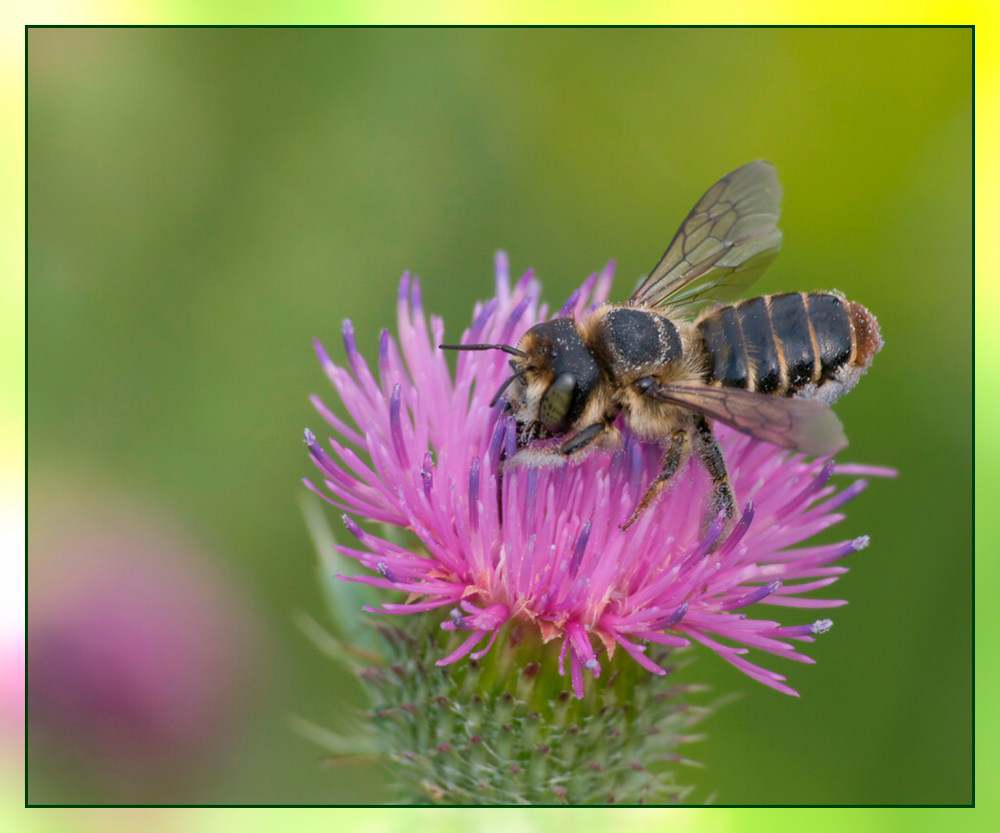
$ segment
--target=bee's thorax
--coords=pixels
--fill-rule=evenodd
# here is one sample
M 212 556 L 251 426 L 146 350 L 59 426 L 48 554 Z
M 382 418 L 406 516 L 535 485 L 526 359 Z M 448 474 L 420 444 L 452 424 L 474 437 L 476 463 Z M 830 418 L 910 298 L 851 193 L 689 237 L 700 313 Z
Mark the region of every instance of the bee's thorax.
M 626 307 L 604 306 L 595 311 L 582 326 L 584 340 L 613 385 L 628 385 L 643 377 L 668 375 L 683 359 L 682 339 L 677 327 L 666 318 L 654 312 Z

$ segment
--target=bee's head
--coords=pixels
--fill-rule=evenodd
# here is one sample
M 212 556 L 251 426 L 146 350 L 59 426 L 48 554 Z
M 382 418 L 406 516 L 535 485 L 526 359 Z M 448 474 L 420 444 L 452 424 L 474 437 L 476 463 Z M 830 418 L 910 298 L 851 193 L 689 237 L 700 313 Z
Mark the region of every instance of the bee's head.
M 557 436 L 565 433 L 573 427 L 583 412 L 589 399 L 602 379 L 601 371 L 590 352 L 583 343 L 573 321 L 569 319 L 557 319 L 535 325 L 522 336 L 516 348 L 505 345 L 442 345 L 442 348 L 472 350 L 499 349 L 514 356 L 510 363 L 513 373 L 504 383 L 493 399 L 492 405 L 508 390 L 506 407 L 520 425 L 537 424 L 547 436 Z

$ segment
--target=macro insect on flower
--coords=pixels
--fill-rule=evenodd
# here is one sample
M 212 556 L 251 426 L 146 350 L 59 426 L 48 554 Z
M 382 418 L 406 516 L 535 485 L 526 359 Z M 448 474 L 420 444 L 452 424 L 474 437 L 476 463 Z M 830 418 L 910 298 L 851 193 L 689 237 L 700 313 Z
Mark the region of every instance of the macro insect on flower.
M 510 626 L 558 649 L 558 669 L 578 698 L 584 694 L 584 670 L 596 677 L 623 652 L 648 673 L 663 675 L 649 648 L 702 643 L 757 681 L 794 695 L 782 676 L 747 659 L 750 649 L 811 663 L 791 646 L 830 628 L 828 618 L 787 625 L 739 612 L 755 603 L 810 610 L 844 604 L 804 595 L 834 582 L 847 569 L 833 563 L 866 546 L 867 537 L 807 547 L 796 546 L 842 518 L 838 509 L 866 486 L 861 479 L 836 492 L 830 455 L 844 442 L 827 404 L 854 384 L 881 343 L 874 317 L 834 292 L 771 295 L 703 312 L 693 324 L 676 316 L 689 305 L 745 287 L 775 255 L 780 237 L 775 226 L 780 192 L 771 166 L 755 161 L 724 178 L 699 201 L 658 265 L 624 306 L 608 306 L 611 269 L 590 277 L 550 319 L 530 272 L 511 287 L 505 256 L 496 256 L 496 297 L 475 307 L 472 324 L 462 335 L 454 378 L 444 358 L 444 322 L 423 313 L 418 284 L 404 274 L 398 293 L 398 342 L 382 331 L 375 374 L 360 355 L 349 320 L 342 328 L 348 366 L 337 367 L 317 341 L 317 355 L 353 423 L 349 426 L 314 396 L 314 404 L 335 433 L 326 452 L 307 429 L 306 442 L 325 489 L 309 488 L 352 516 L 402 531 L 408 538 L 370 531 L 346 514 L 342 517 L 357 544 L 336 549 L 370 571 L 344 579 L 403 594 L 369 612 L 420 616 L 440 610 L 438 627 L 456 637 L 432 662 L 440 666 L 485 657 Z M 889 470 L 847 465 L 843 473 L 887 475 Z
M 777 224 L 781 193 L 773 166 L 758 160 L 738 168 L 711 187 L 690 212 L 655 268 L 623 305 L 602 304 L 579 319 L 560 318 L 533 325 L 514 346 L 486 344 L 442 345 L 457 350 L 499 349 L 512 355 L 512 373 L 494 399 L 508 391 L 505 410 L 517 421 L 519 451 L 513 460 L 532 464 L 559 463 L 620 442 L 615 422 L 620 414 L 635 437 L 664 444 L 661 468 L 623 528 L 628 528 L 671 481 L 693 449 L 711 477 L 709 522 L 720 512 L 732 519 L 737 506 L 723 455 L 706 417 L 783 447 L 817 455 L 831 455 L 847 445 L 839 422 L 827 406 L 854 386 L 882 345 L 876 320 L 867 309 L 835 292 L 806 292 L 764 296 L 710 309 L 691 322 L 683 317 L 707 301 L 720 301 L 749 286 L 778 252 L 781 236 Z

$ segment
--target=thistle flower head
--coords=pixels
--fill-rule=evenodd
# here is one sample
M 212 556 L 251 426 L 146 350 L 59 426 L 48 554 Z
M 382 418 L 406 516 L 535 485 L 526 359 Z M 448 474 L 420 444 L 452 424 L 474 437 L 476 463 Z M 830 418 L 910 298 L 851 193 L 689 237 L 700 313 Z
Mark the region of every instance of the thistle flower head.
M 743 612 L 753 604 L 812 609 L 839 606 L 843 601 L 808 598 L 805 594 L 831 584 L 847 569 L 834 563 L 867 545 L 867 538 L 807 547 L 797 546 L 842 517 L 837 510 L 866 486 L 860 479 L 838 492 L 828 481 L 836 468 L 830 459 L 811 460 L 716 424 L 715 430 L 741 511 L 725 537 L 721 517 L 706 532 L 702 521 L 710 484 L 697 462 L 688 462 L 668 491 L 627 530 L 622 528 L 660 467 L 661 447 L 636 440 L 619 420 L 621 447 L 592 453 L 578 464 L 538 467 L 504 465 L 517 452 L 515 427 L 494 395 L 510 373 L 502 352 L 459 352 L 454 376 L 439 345 L 445 340 L 442 320 L 423 314 L 418 282 L 403 275 L 397 299 L 398 338 L 382 331 L 374 372 L 360 355 L 349 320 L 342 327 L 348 367 L 337 367 L 317 341 L 317 356 L 354 425 L 343 423 L 315 396 L 314 405 L 334 431 L 327 452 L 308 429 L 305 440 L 325 488 L 308 487 L 339 508 L 357 545 L 337 548 L 369 571 L 344 579 L 406 594 L 403 602 L 387 602 L 369 612 L 410 616 L 437 609 L 448 611 L 441 628 L 458 633 L 452 650 L 435 659 L 439 666 L 486 656 L 505 623 L 517 622 L 559 645 L 558 665 L 577 697 L 582 697 L 585 673 L 599 678 L 608 657 L 621 650 L 654 675 L 666 671 L 649 657 L 648 642 L 677 647 L 700 642 L 755 680 L 792 695 L 782 676 L 757 664 L 756 651 L 812 663 L 793 647 L 830 628 L 830 619 L 809 617 L 790 626 Z M 496 297 L 477 305 L 462 343 L 514 344 L 525 330 L 549 316 L 530 271 L 511 287 L 505 256 L 496 260 Z M 587 279 L 554 316 L 579 318 L 608 298 L 611 267 Z M 351 516 L 410 531 L 419 545 L 409 548 L 364 530 Z M 885 470 L 852 466 L 847 473 L 885 475 Z

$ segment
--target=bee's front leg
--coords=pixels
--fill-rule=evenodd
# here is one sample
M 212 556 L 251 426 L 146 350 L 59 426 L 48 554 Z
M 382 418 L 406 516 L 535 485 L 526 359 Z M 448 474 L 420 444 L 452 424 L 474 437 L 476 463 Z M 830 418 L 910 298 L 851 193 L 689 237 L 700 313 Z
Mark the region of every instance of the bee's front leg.
M 672 434 L 662 459 L 660 472 L 650 485 L 630 517 L 621 527 L 623 531 L 635 522 L 642 513 L 658 497 L 687 457 L 691 446 L 691 435 L 686 429 L 679 429 Z
M 608 430 L 609 424 L 605 419 L 586 427 L 565 441 L 559 448 L 560 453 L 566 456 L 570 456 L 580 451 L 603 435 Z

